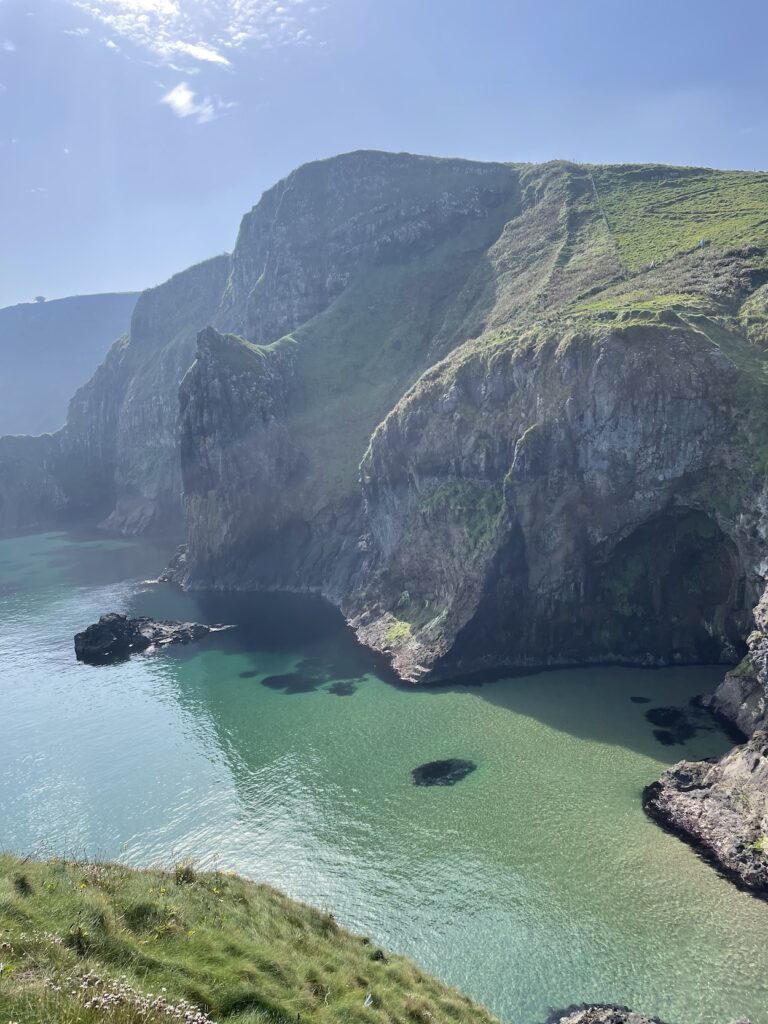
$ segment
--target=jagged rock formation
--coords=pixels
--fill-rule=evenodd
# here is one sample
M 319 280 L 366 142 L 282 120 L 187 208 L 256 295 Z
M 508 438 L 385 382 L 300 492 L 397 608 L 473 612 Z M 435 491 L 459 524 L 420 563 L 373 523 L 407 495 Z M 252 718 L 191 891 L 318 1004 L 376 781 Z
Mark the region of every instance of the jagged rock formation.
M 65 422 L 68 402 L 76 389 L 87 381 L 107 353 L 109 345 L 127 330 L 138 293 L 122 293 L 79 296 L 44 302 L 24 303 L 0 310 L 0 361 L 3 369 L 0 378 L 0 434 L 38 434 L 58 430 Z
M 766 710 L 768 699 L 768 593 L 767 589 L 755 610 L 755 628 L 748 638 L 748 653 L 736 668 L 727 673 L 723 682 L 712 696 L 704 699 L 705 705 L 746 734 L 748 742 L 713 762 L 678 762 L 644 792 L 644 806 L 649 815 L 695 847 L 724 874 L 743 887 L 764 898 L 768 898 L 768 721 Z
M 75 654 L 78 660 L 90 664 L 104 664 L 125 660 L 135 653 L 141 653 L 152 647 L 162 647 L 179 644 L 186 645 L 212 633 L 233 627 L 222 625 L 208 625 L 197 623 L 181 623 L 164 620 L 154 620 L 146 617 L 130 618 L 120 613 L 107 613 L 74 637 Z
M 550 1014 L 546 1024 L 662 1024 L 657 1018 L 649 1018 L 624 1007 L 609 1005 L 582 1005 L 556 1011 Z
M 644 794 L 644 806 L 651 816 L 680 835 L 698 849 L 722 871 L 741 885 L 764 898 L 768 898 L 768 730 L 755 732 L 747 744 L 736 748 L 721 759 L 713 762 L 680 762 L 665 772 L 661 779 L 647 788 Z
M 766 352 L 768 336 L 768 175 L 654 167 L 517 166 L 357 152 L 301 168 L 268 192 L 243 222 L 234 252 L 179 275 L 139 299 L 130 332 L 73 402 L 66 429 L 45 442 L 30 438 L 22 449 L 0 440 L 1 527 L 82 512 L 128 532 L 179 528 L 182 492 L 188 546 L 173 575 L 186 586 L 318 590 L 339 605 L 364 642 L 386 653 L 403 679 L 427 680 L 509 664 L 739 662 L 768 573 Z

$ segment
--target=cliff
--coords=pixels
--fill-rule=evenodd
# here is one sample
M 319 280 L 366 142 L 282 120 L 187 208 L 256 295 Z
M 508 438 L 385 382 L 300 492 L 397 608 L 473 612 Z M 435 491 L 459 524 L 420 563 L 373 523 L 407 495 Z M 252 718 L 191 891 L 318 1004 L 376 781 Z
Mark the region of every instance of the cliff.
M 286 322 L 266 330 L 253 309 L 271 310 L 279 286 L 260 276 L 237 326 L 249 339 L 205 332 L 181 392 L 182 467 L 190 549 L 179 579 L 187 585 L 320 590 L 340 606 L 364 642 L 388 655 L 402 678 L 419 681 L 504 666 L 614 662 L 649 665 L 704 661 L 739 662 L 765 578 L 765 230 L 760 211 L 768 200 L 765 177 L 669 168 L 590 168 L 559 163 L 509 170 L 508 196 L 476 225 L 473 217 L 446 242 L 434 227 L 429 251 L 400 242 L 395 257 L 377 241 L 352 279 L 336 268 L 327 276 L 341 291 L 319 314 L 318 283 L 305 272 L 305 234 L 280 233 L 292 271 L 279 305 L 309 319 L 277 341 L 270 339 Z M 322 235 L 313 266 L 327 258 L 330 241 Z M 307 217 L 290 208 L 291 223 L 306 227 Z M 240 264 L 240 281 L 257 277 Z M 308 219 L 317 240 L 317 217 Z
M 24 303 L 0 310 L 0 434 L 39 434 L 56 430 L 64 424 L 69 400 L 77 388 L 86 382 L 106 355 L 110 344 L 128 330 L 131 314 L 138 297 L 137 293 L 77 296 L 44 302 Z
M 314 590 L 338 604 L 363 641 L 387 655 L 402 678 L 417 682 L 510 666 L 619 662 L 647 665 L 713 661 L 736 665 L 744 658 L 768 572 L 767 516 L 768 175 L 656 166 L 507 165 L 363 152 L 306 165 L 268 191 L 243 221 L 233 253 L 183 273 L 139 298 L 129 332 L 72 402 L 67 427 L 46 442 L 0 443 L 0 472 L 5 482 L 0 526 L 11 527 L 78 514 L 119 530 L 183 532 L 189 545 L 174 577 L 185 586 Z
M 83 519 L 126 532 L 180 533 L 180 473 L 178 453 L 178 383 L 194 357 L 195 337 L 201 323 L 214 317 L 229 270 L 229 256 L 221 256 L 179 274 L 160 286 L 143 292 L 134 306 L 129 332 L 115 342 L 93 376 L 70 400 L 66 425 L 56 433 L 41 437 L 0 438 L 0 530 L 52 525 L 63 520 Z

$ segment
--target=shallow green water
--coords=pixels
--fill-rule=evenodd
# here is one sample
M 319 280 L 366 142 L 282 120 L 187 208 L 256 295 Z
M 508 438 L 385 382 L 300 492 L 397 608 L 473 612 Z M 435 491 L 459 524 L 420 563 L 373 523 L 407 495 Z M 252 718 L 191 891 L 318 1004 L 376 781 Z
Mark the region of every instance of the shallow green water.
M 563 671 L 468 687 L 416 692 L 381 681 L 369 656 L 355 646 L 335 615 L 310 601 L 192 596 L 138 582 L 160 570 L 165 554 L 133 543 L 50 534 L 0 541 L 0 846 L 20 851 L 101 854 L 141 865 L 187 855 L 275 883 L 291 894 L 333 909 L 343 923 L 372 935 L 489 1005 L 508 1024 L 542 1021 L 550 1008 L 578 1001 L 616 1001 L 679 1024 L 726 1021 L 741 1015 L 768 1024 L 768 907 L 737 891 L 681 843 L 646 820 L 640 807 L 640 788 L 676 759 L 719 753 L 729 744 L 718 732 L 701 732 L 685 746 L 662 747 L 644 716 L 648 706 L 680 704 L 717 683 L 721 669 Z M 239 629 L 190 648 L 107 668 L 80 667 L 74 660 L 71 635 L 106 610 L 240 623 Z M 409 771 L 424 761 L 446 757 L 470 758 L 479 768 L 453 788 L 415 788 Z M 263 685 L 263 678 L 290 672 L 307 659 L 290 692 Z M 355 679 L 345 697 L 329 690 L 338 679 Z M 651 704 L 635 704 L 630 696 L 649 696 Z

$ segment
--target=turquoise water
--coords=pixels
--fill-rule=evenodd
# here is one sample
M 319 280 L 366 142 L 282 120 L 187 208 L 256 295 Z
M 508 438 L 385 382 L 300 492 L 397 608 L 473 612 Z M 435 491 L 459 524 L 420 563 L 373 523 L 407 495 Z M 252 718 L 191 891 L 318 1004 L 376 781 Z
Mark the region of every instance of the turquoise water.
M 136 543 L 47 534 L 0 541 L 0 848 L 119 857 L 132 864 L 169 863 L 183 855 L 272 882 L 295 896 L 333 910 L 342 922 L 407 955 L 489 1006 L 508 1024 L 541 1022 L 550 1008 L 578 1001 L 616 1001 L 679 1024 L 750 1018 L 754 1024 L 768 1024 L 768 907 L 733 888 L 680 842 L 646 820 L 639 802 L 642 787 L 676 759 L 720 753 L 730 744 L 719 732 L 703 731 L 684 746 L 663 747 L 643 715 L 650 706 L 686 703 L 693 694 L 712 689 L 722 674 L 717 667 L 644 672 L 618 669 L 561 671 L 486 684 L 415 691 L 378 679 L 373 658 L 356 646 L 333 612 L 310 600 L 190 595 L 140 582 L 157 574 L 167 554 Z M 104 669 L 76 664 L 71 635 L 107 610 L 240 623 L 239 628 L 190 647 Z M 473 760 L 478 769 L 451 789 L 414 787 L 409 772 L 423 761 L 451 757 Z M 339 679 L 347 682 L 339 696 L 330 689 Z M 649 696 L 651 704 L 632 703 L 630 696 Z

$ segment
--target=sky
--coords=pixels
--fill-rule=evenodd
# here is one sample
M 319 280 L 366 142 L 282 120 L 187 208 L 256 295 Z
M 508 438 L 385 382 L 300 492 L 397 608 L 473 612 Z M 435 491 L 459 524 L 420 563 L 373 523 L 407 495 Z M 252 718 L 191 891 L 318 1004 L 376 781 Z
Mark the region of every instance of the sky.
M 658 162 L 752 169 L 768 169 L 768 4 L 761 0 L 648 0 L 347 0 L 0 0 L 0 306 L 46 296 L 143 289 L 202 259 L 233 248 L 240 218 L 274 182 L 303 162 L 361 148 L 514 161 Z

